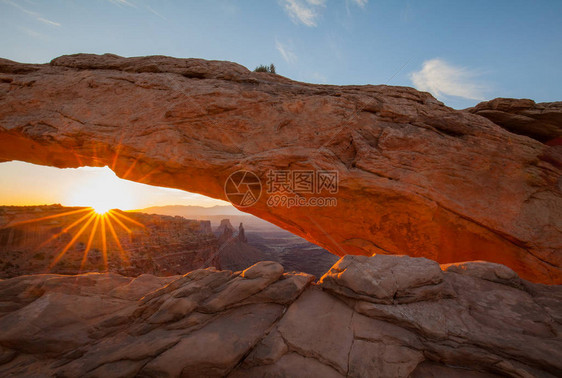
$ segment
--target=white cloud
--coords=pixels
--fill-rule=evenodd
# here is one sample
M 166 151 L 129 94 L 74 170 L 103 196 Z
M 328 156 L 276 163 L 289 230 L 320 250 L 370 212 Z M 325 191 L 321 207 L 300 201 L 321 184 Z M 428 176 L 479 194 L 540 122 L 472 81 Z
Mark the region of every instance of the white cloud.
M 306 0 L 306 2 L 314 6 L 323 6 L 325 4 L 326 0 Z
M 284 60 L 288 63 L 293 63 L 297 61 L 297 57 L 290 47 L 278 41 L 276 41 L 276 48 L 282 56 Z
M 39 21 L 51 26 L 59 27 L 62 25 L 59 23 L 45 18 L 40 14 L 36 12 L 32 11 L 31 11 L 16 3 L 9 0 L 4 0 L 4 2 L 13 6 L 23 12 Z
M 286 11 L 295 23 L 301 23 L 309 27 L 313 27 L 317 26 L 316 20 L 318 16 L 319 9 L 325 5 L 325 0 L 282 0 L 282 3 Z
M 362 8 L 365 7 L 365 6 L 368 2 L 368 0 L 350 0 Z
M 419 90 L 430 92 L 436 97 L 441 99 L 447 96 L 455 96 L 473 100 L 479 100 L 481 101 L 485 99 L 484 94 L 488 88 L 484 85 L 475 80 L 477 74 L 463 67 L 454 66 L 441 59 L 436 58 L 424 62 L 421 70 L 410 74 L 410 78 L 415 87 Z
M 62 25 L 60 23 L 49 20 L 42 17 L 37 17 L 37 20 L 49 25 L 59 27 Z
M 326 7 L 327 0 L 280 0 L 280 2 L 294 23 L 301 23 L 309 27 L 313 27 L 317 26 L 317 19 L 319 16 L 321 10 Z M 348 1 L 349 1 L 362 8 L 368 3 L 368 0 L 346 0 L 345 5 L 347 9 Z

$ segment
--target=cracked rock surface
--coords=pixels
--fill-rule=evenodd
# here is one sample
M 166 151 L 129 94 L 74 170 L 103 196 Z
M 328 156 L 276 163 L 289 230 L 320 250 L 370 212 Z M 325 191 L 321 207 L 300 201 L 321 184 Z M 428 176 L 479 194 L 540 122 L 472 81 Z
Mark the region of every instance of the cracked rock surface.
M 442 266 L 423 258 L 378 255 L 371 257 L 345 256 L 317 282 L 310 275 L 287 272 L 276 262 L 261 262 L 241 272 L 219 271 L 212 268 L 192 271 L 184 275 L 164 278 L 149 276 L 129 278 L 113 274 L 85 274 L 76 276 L 44 275 L 23 276 L 0 281 L 0 376 L 115 377 L 184 377 L 199 376 L 264 377 L 306 376 L 315 377 L 423 377 L 446 376 L 473 377 L 507 376 L 516 377 L 554 377 L 562 375 L 562 288 L 531 283 L 520 278 L 509 268 L 494 263 L 472 262 Z

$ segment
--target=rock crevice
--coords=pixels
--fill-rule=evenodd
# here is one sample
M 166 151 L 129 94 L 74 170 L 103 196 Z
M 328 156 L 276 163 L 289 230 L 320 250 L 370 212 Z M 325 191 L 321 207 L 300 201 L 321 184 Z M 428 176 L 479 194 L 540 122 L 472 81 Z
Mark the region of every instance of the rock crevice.
M 0 375 L 34 376 L 39 374 L 63 377 L 201 376 L 257 377 L 261 376 L 406 377 L 466 374 L 473 376 L 530 376 L 553 377 L 562 375 L 562 292 L 559 287 L 534 284 L 521 279 L 509 268 L 497 264 L 477 262 L 440 266 L 425 259 L 402 256 L 346 256 L 315 285 L 309 275 L 283 272 L 281 265 L 273 262 L 261 262 L 241 272 L 219 271 L 210 268 L 193 271 L 183 276 L 160 278 L 148 275 L 132 278 L 111 274 L 86 274 L 75 276 L 47 275 L 23 276 L 0 281 Z M 419 290 L 427 286 L 436 288 L 430 295 Z M 440 289 L 453 295 L 435 295 Z M 406 298 L 397 293 L 416 293 Z

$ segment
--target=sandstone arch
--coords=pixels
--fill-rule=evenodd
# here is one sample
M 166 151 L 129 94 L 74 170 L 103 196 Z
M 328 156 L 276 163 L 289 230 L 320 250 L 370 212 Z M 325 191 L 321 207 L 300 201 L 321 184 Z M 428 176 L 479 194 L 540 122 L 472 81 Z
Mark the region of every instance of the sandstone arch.
M 81 54 L 60 57 L 45 65 L 22 64 L 0 59 L 0 161 L 19 160 L 60 167 L 109 166 L 121 177 L 150 184 L 172 187 L 224 199 L 223 184 L 229 174 L 239 169 L 251 170 L 263 179 L 269 169 L 295 169 L 338 170 L 339 178 L 338 207 L 268 207 L 264 195 L 257 204 L 244 210 L 283 227 L 340 255 L 381 253 L 423 256 L 445 263 L 480 259 L 509 265 L 525 279 L 548 283 L 562 283 L 561 265 L 562 227 L 561 159 L 558 145 L 549 147 L 533 139 L 510 133 L 481 116 L 448 108 L 428 94 L 404 87 L 311 85 L 264 73 L 253 73 L 235 63 L 161 57 L 123 58 L 108 54 L 101 56 Z

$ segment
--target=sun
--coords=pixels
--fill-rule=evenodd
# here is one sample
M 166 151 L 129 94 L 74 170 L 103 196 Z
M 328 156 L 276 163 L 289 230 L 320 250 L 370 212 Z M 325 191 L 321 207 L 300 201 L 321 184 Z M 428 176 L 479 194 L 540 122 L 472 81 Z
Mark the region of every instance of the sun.
M 108 211 L 112 209 L 110 205 L 109 207 L 107 204 L 100 203 L 102 204 L 94 204 L 91 206 L 95 213 L 102 215 L 106 214 Z
M 89 169 L 89 179 L 81 182 L 73 187 L 69 192 L 69 199 L 67 203 L 71 206 L 83 206 L 92 208 L 98 214 L 104 214 L 113 209 L 127 210 L 136 208 L 136 196 L 128 181 L 120 179 L 108 167 Z

